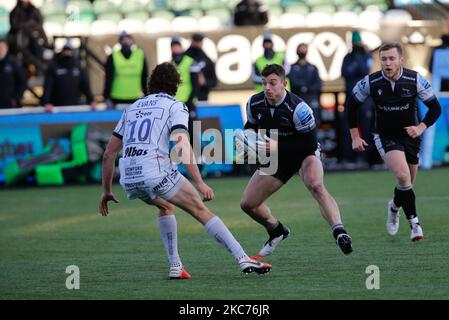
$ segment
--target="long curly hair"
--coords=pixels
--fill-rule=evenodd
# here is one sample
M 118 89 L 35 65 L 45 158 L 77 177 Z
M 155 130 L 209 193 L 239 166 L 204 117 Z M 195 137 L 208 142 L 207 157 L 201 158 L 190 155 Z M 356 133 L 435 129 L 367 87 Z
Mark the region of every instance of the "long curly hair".
M 152 94 L 162 92 L 170 95 L 175 97 L 178 87 L 181 82 L 180 75 L 173 64 L 168 62 L 164 62 L 156 66 L 152 71 L 147 83 L 147 90 L 148 94 Z

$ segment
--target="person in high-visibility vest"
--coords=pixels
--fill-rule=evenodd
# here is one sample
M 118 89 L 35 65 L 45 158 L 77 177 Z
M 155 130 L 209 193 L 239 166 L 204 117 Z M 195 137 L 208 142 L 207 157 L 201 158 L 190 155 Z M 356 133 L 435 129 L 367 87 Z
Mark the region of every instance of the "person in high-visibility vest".
M 273 64 L 278 64 L 283 66 L 286 72 L 287 77 L 288 76 L 290 68 L 285 62 L 285 56 L 283 52 L 278 52 L 274 51 L 274 46 L 271 33 L 264 33 L 263 38 L 263 45 L 264 51 L 263 55 L 257 58 L 253 66 L 253 70 L 252 79 L 255 84 L 255 88 L 256 92 L 262 92 L 263 90 L 261 71 L 265 68 L 266 65 Z M 287 78 L 287 90 L 290 90 L 290 84 Z
M 172 62 L 180 75 L 181 82 L 178 87 L 175 97 L 177 99 L 184 103 L 188 109 L 189 113 L 189 123 L 188 127 L 191 145 L 194 146 L 194 143 L 200 145 L 201 145 L 200 135 L 193 133 L 193 121 L 197 119 L 196 104 L 197 99 L 196 94 L 198 87 L 198 76 L 202 69 L 202 66 L 197 63 L 194 59 L 187 54 L 182 46 L 180 38 L 173 36 L 171 42 Z M 196 155 L 198 165 L 201 161 L 201 155 Z
M 196 118 L 195 94 L 198 83 L 198 74 L 201 70 L 201 66 L 198 65 L 193 58 L 186 54 L 184 48 L 182 47 L 181 40 L 177 37 L 173 37 L 171 41 L 172 62 L 175 66 L 181 77 L 181 83 L 178 88 L 175 98 L 181 101 L 188 107 L 191 119 Z
M 133 37 L 125 31 L 119 35 L 120 50 L 115 50 L 108 56 L 106 64 L 106 71 L 104 93 L 104 98 L 108 108 L 112 108 L 117 104 L 130 104 L 144 95 L 146 90 L 146 82 L 148 74 L 146 58 L 143 50 L 135 46 Z

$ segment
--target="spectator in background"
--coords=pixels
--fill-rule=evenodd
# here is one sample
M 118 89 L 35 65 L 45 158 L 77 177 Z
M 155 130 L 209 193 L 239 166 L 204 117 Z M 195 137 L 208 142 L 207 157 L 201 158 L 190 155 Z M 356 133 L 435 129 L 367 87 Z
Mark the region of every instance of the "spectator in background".
M 360 33 L 357 31 L 352 32 L 352 50 L 344 57 L 341 72 L 345 82 L 345 105 L 347 105 L 347 101 L 352 94 L 352 90 L 358 81 L 370 73 L 370 70 L 373 64 L 373 59 L 371 53 L 364 47 Z M 345 109 L 343 114 L 338 117 L 338 155 L 339 161 L 348 165 L 349 167 L 354 166 L 357 159 L 357 156 L 351 147 L 351 138 L 349 134 L 348 110 Z M 370 134 L 373 110 L 373 104 L 371 99 L 368 99 L 358 111 L 360 129 L 363 133 L 363 136 L 372 138 Z M 366 163 L 368 160 L 368 151 L 360 156 Z M 370 145 L 374 145 L 373 141 L 369 141 Z M 369 151 L 374 153 L 375 149 Z
M 26 83 L 25 74 L 22 68 L 15 58 L 8 54 L 8 46 L 6 40 L 0 38 L 0 108 L 12 108 L 21 107 L 20 103 L 23 93 L 26 88 Z
M 11 27 L 9 33 L 9 40 L 12 47 L 11 50 L 14 54 L 21 52 L 23 55 L 23 63 L 27 70 L 31 74 L 40 72 L 41 60 L 43 57 L 44 48 L 48 47 L 48 41 L 43 26 L 43 18 L 38 8 L 37 8 L 28 0 L 18 0 L 16 5 L 10 13 L 10 23 Z
M 89 104 L 94 108 L 96 107 L 96 103 L 91 92 L 89 81 L 86 73 L 80 65 L 79 61 L 74 56 L 73 49 L 68 42 L 64 46 L 60 54 L 57 55 L 50 64 L 45 75 L 44 90 L 44 94 L 41 102 L 47 112 L 51 112 L 54 106 L 61 106 L 78 105 L 83 104 L 81 97 L 84 93 L 87 103 Z
M 178 37 L 173 37 L 171 41 L 172 62 L 175 66 L 181 78 L 181 82 L 177 90 L 175 98 L 181 101 L 188 107 L 190 119 L 192 122 L 196 117 L 195 92 L 197 91 L 198 81 L 198 75 L 202 68 L 197 64 L 193 58 L 187 55 Z M 191 127 L 191 123 L 189 123 L 189 128 Z
M 192 34 L 192 41 L 191 45 L 187 51 L 186 50 L 186 55 L 190 56 L 201 69 L 201 70 L 198 74 L 198 86 L 195 95 L 199 101 L 207 101 L 210 90 L 217 85 L 217 77 L 215 71 L 215 64 L 207 55 L 202 49 L 203 43 L 204 35 L 198 33 Z
M 308 46 L 304 43 L 300 43 L 297 48 L 297 52 L 298 60 L 291 67 L 289 76 L 291 88 L 291 92 L 295 94 L 305 101 L 310 106 L 313 111 L 317 128 L 319 127 L 320 121 L 320 96 L 322 84 L 322 80 L 320 78 L 317 67 L 306 60 L 308 50 Z
M 131 104 L 136 100 L 145 95 L 146 87 L 146 82 L 148 75 L 147 64 L 143 50 L 135 46 L 133 36 L 124 31 L 119 35 L 120 50 L 114 50 L 112 54 L 108 56 L 106 63 L 106 71 L 104 93 L 104 98 L 108 109 L 114 108 L 116 104 Z
M 201 70 L 201 66 L 196 63 L 193 58 L 186 54 L 182 46 L 181 41 L 178 37 L 172 37 L 171 44 L 172 58 L 172 62 L 180 75 L 181 82 L 178 87 L 175 97 L 177 99 L 184 103 L 187 107 L 189 112 L 189 118 L 188 127 L 191 145 L 194 146 L 194 139 L 200 139 L 200 137 L 195 137 L 193 133 L 193 121 L 197 119 L 196 104 L 196 99 L 195 94 L 198 89 L 198 76 Z M 201 164 L 201 155 L 196 154 L 198 164 Z M 196 144 L 201 146 L 200 141 Z
M 274 46 L 272 37 L 271 33 L 266 32 L 263 36 L 263 43 L 262 43 L 264 51 L 263 55 L 257 58 L 253 67 L 253 71 L 252 78 L 255 85 L 255 89 L 257 93 L 262 92 L 263 90 L 261 71 L 269 64 L 278 64 L 284 67 L 287 76 L 289 73 L 290 67 L 285 65 L 285 57 L 284 53 L 274 51 Z M 287 90 L 290 90 L 290 84 L 288 81 L 287 86 Z
M 266 6 L 260 2 L 256 0 L 241 0 L 236 6 L 234 10 L 234 26 L 250 26 L 265 25 L 268 21 L 268 15 Z

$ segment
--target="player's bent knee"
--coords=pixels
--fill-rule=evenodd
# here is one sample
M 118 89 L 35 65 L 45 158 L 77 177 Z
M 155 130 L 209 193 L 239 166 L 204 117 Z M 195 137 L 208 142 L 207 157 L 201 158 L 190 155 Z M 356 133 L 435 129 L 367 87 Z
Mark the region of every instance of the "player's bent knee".
M 314 182 L 307 183 L 306 186 L 309 190 L 312 193 L 316 195 L 324 195 L 326 191 L 324 187 L 324 184 L 320 181 L 312 181 Z
M 166 208 L 160 208 L 159 213 L 160 216 L 163 216 L 174 215 L 175 209 L 175 208 L 173 205 L 172 207 Z
M 257 207 L 257 205 L 253 203 L 249 200 L 245 199 L 242 199 L 240 206 L 243 211 L 247 213 L 252 213 Z
M 409 172 L 406 171 L 396 172 L 396 177 L 398 181 L 401 185 L 407 185 L 411 183 L 411 177 Z

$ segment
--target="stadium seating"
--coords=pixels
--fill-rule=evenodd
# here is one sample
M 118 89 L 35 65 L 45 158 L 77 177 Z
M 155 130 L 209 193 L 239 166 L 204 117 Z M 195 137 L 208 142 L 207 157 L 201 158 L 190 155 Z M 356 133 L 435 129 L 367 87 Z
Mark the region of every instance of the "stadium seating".
M 358 25 L 360 21 L 359 19 L 359 15 L 357 13 L 349 11 L 337 11 L 333 16 L 333 25 L 336 26 L 351 26 Z
M 332 24 L 332 16 L 330 13 L 314 11 L 309 13 L 306 18 L 306 26 L 312 28 L 316 27 L 331 26 Z
M 64 34 L 67 36 L 89 36 L 90 34 L 90 23 L 87 21 L 67 21 L 64 26 Z
M 106 34 L 117 33 L 119 32 L 117 23 L 113 21 L 109 20 L 97 20 L 92 23 L 91 28 L 91 34 L 94 35 L 102 35 Z
M 122 19 L 122 17 L 121 13 L 117 12 L 107 12 L 98 15 L 97 18 L 99 20 L 111 21 L 117 23 Z
M 173 19 L 171 23 L 172 30 L 176 32 L 182 32 L 180 31 L 187 32 L 193 32 L 198 30 L 199 28 L 198 22 L 195 18 L 187 16 L 180 16 L 173 18 Z
M 170 20 L 172 20 L 175 16 L 176 15 L 172 12 L 168 10 L 164 9 L 155 9 L 155 10 L 151 12 L 151 17 L 155 17 L 164 18 Z
M 360 24 L 363 28 L 374 30 L 379 28 L 379 24 L 383 18 L 383 14 L 377 7 L 373 6 L 368 6 L 364 11 L 360 12 L 359 16 Z
M 93 10 L 94 12 L 97 16 L 106 13 L 117 12 L 118 8 L 117 7 L 114 3 L 107 0 L 97 0 L 93 2 Z
M 43 25 L 45 33 L 46 33 L 47 37 L 52 38 L 55 36 L 59 36 L 64 35 L 64 25 L 61 23 L 50 21 L 45 21 Z
M 299 3 L 294 2 L 287 4 L 284 7 L 286 13 L 294 13 L 303 15 L 307 15 L 308 14 L 310 10 L 308 6 L 306 4 L 302 3 Z
M 129 0 L 122 2 L 122 3 L 119 8 L 121 13 L 125 16 L 128 14 L 132 13 L 141 12 L 146 12 L 146 9 L 144 5 L 140 1 L 134 0 Z
M 394 9 L 387 11 L 380 22 L 383 24 L 397 25 L 406 24 L 410 21 L 414 20 L 413 19 L 410 13 L 404 10 L 400 9 Z
M 198 0 L 168 0 L 167 3 L 168 8 L 175 12 L 181 12 L 179 13 L 191 11 L 189 10 L 200 8 L 200 5 Z
M 166 32 L 171 32 L 171 24 L 170 20 L 164 18 L 158 17 L 152 17 L 147 20 L 144 24 L 144 32 L 149 33 L 156 33 L 154 34 Z
M 193 17 L 197 19 L 201 18 L 204 15 L 202 10 L 199 8 L 194 8 L 189 11 L 189 16 Z
M 289 28 L 304 27 L 306 24 L 306 20 L 304 15 L 297 13 L 293 13 L 285 12 L 287 13 L 282 14 L 279 20 L 279 26 L 282 28 Z
M 49 35 L 74 35 L 76 22 L 81 22 L 79 35 L 102 34 L 107 34 L 108 26 L 111 34 L 117 32 L 117 26 L 124 27 L 135 32 L 143 32 L 155 33 L 158 29 L 162 32 L 173 32 L 218 30 L 232 25 L 232 12 L 239 0 L 97 0 L 93 1 L 85 0 L 32 0 L 33 4 L 39 7 L 46 23 L 45 28 Z M 357 20 L 371 28 L 376 23 L 394 23 L 391 21 L 409 21 L 410 17 L 403 14 L 389 13 L 388 17 L 384 17 L 383 13 L 387 10 L 387 2 L 383 0 L 260 0 L 268 7 L 269 21 L 267 27 L 272 28 L 318 27 L 323 26 L 346 26 L 357 25 Z M 9 13 L 15 5 L 14 1 L 6 0 L 0 0 L 0 36 L 6 34 L 9 29 Z M 102 21 L 95 24 L 96 28 L 91 28 L 94 21 Z M 163 24 L 159 27 L 155 25 L 157 21 Z M 160 17 L 165 20 L 149 20 Z M 172 23 L 169 29 L 166 20 Z M 209 30 L 206 24 L 210 24 Z
M 231 14 L 229 10 L 226 8 L 215 8 L 213 9 L 205 10 L 205 15 L 208 16 L 214 16 L 220 19 L 223 23 L 227 23 L 229 22 L 231 18 Z
M 125 14 L 125 19 L 140 20 L 138 21 L 144 22 L 150 17 L 146 11 L 141 11 L 143 12 L 132 12 Z
M 209 31 L 216 30 L 220 30 L 223 26 L 222 22 L 218 17 L 214 16 L 204 16 L 199 18 L 198 23 L 199 30 L 205 32 L 211 30 Z
M 144 24 L 142 21 L 133 19 L 122 19 L 118 24 L 118 29 L 121 31 L 125 31 L 131 34 L 136 33 L 140 33 L 144 31 Z
M 0 0 L 0 8 L 2 8 L 8 12 L 9 12 L 15 7 L 16 3 L 16 1 L 6 0 Z

